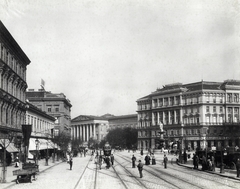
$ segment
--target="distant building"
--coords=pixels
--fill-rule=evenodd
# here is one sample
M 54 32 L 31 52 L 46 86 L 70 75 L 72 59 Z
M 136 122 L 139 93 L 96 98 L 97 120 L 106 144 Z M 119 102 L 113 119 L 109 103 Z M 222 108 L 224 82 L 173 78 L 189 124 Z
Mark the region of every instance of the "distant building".
M 113 116 L 109 117 L 108 119 L 109 125 L 109 129 L 122 128 L 130 127 L 133 128 L 137 128 L 138 122 L 137 123 L 138 118 L 137 114 L 129 114 L 129 115 Z
M 99 142 L 105 138 L 109 131 L 109 130 L 117 128 L 124 128 L 126 127 L 137 128 L 137 114 L 124 115 L 120 116 L 115 116 L 111 114 L 106 114 L 102 116 L 85 115 L 81 115 L 73 119 L 72 119 L 71 123 L 72 131 L 72 139 L 80 140 L 84 142 L 88 142 L 90 138 L 93 138 L 99 141 Z
M 19 133 L 21 136 L 22 130 L 22 126 L 25 122 L 26 106 L 26 97 L 25 93 L 27 88 L 26 75 L 27 67 L 30 63 L 30 60 L 0 20 L 0 139 L 4 138 L 4 135 L 11 132 L 15 133 Z
M 39 89 L 38 91 L 32 90 L 34 89 L 29 89 L 26 93 L 26 97 L 29 101 L 32 104 L 49 115 L 55 118 L 54 135 L 55 136 L 59 135 L 59 133 L 65 131 L 70 132 L 71 127 L 71 108 L 72 106 L 70 102 L 63 93 L 53 93 L 43 90 L 45 89 Z
M 142 148 L 146 149 L 151 148 L 158 148 L 158 142 L 160 129 L 160 125 L 163 124 L 164 135 L 167 145 L 174 141 L 178 141 L 182 144 L 182 148 L 196 150 L 197 148 L 202 149 L 210 148 L 214 146 L 220 149 L 223 147 L 240 145 L 240 127 L 239 114 L 240 103 L 239 99 L 240 91 L 240 81 L 236 80 L 227 80 L 223 82 L 211 82 L 203 81 L 194 83 L 186 84 L 177 83 L 163 86 L 163 88 L 159 89 L 144 97 L 137 100 L 138 110 L 138 148 Z
M 84 142 L 88 142 L 90 138 L 97 139 L 95 140 L 101 141 L 105 137 L 107 133 L 109 128 L 109 124 L 107 118 L 97 116 L 87 115 L 82 115 L 78 116 L 71 121 L 72 133 L 71 135 L 73 140 L 80 140 Z

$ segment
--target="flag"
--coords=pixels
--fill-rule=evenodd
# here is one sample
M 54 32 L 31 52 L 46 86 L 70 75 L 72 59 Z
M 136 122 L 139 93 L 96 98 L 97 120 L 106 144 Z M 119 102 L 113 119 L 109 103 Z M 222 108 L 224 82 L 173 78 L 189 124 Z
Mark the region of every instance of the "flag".
M 41 87 L 44 88 L 45 86 L 45 82 L 42 78 L 41 80 Z

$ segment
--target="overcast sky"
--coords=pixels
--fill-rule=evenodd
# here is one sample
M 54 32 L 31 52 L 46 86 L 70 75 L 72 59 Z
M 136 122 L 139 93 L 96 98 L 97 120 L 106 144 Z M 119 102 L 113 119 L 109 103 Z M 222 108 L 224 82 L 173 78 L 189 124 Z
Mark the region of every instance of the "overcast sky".
M 28 89 L 40 89 L 41 79 L 46 80 L 45 89 L 54 93 L 64 93 L 71 102 L 72 106 L 72 118 L 81 115 L 102 115 L 106 113 L 117 115 L 136 114 L 137 107 L 136 100 L 167 84 L 179 82 L 184 84 L 201 81 L 217 81 L 221 82 L 227 79 L 240 79 L 240 1 L 228 0 L 205 1 L 195 0 L 129 0 L 125 1 L 103 0 L 90 1 L 76 0 L 6 0 L 0 2 L 0 19 L 32 62 L 27 68 L 27 77 Z

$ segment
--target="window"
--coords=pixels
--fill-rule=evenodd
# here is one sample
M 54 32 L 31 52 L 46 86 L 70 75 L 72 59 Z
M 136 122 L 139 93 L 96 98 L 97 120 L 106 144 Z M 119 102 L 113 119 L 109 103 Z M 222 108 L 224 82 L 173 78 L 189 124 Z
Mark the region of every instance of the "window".
M 233 98 L 234 102 L 238 102 L 239 100 L 239 95 L 238 94 L 234 94 L 234 100 Z
M 209 106 L 206 106 L 206 112 L 209 112 Z
M 47 112 L 51 112 L 51 108 L 52 110 L 51 106 L 47 106 Z
M 232 94 L 227 94 L 228 102 L 232 102 Z
M 206 98 L 207 103 L 209 103 L 209 95 L 207 95 Z
M 55 106 L 54 109 L 55 107 L 55 112 L 59 112 L 59 105 L 55 105 Z
M 213 112 L 216 112 L 216 106 L 213 106 Z
M 221 114 L 223 111 L 223 107 L 219 107 L 221 108 L 219 110 Z

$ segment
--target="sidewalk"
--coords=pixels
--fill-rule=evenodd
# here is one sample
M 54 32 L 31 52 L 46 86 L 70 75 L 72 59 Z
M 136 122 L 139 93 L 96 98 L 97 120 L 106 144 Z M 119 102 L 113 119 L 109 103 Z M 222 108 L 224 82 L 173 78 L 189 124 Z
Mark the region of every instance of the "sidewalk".
M 233 179 L 238 180 L 240 181 L 240 176 L 238 179 L 237 175 L 237 171 L 235 170 L 228 169 L 224 169 L 224 173 L 220 173 L 220 168 L 216 167 L 215 169 L 215 173 L 214 171 L 204 171 L 206 172 L 217 175 L 219 176 Z M 195 152 L 190 152 L 187 154 L 191 154 L 190 157 L 190 159 L 188 159 L 186 164 L 178 162 L 176 163 L 180 166 L 183 166 L 190 169 L 193 169 L 193 159 L 192 161 L 193 153 Z M 158 153 L 155 153 L 156 160 L 157 159 L 162 159 L 164 153 L 162 152 Z M 178 156 L 173 155 L 171 154 L 167 154 L 168 158 L 170 156 L 171 159 L 178 159 Z M 199 165 L 199 169 L 194 171 L 202 171 L 201 169 L 202 167 L 200 163 Z M 149 152 L 143 150 L 144 156 Z M 140 151 L 135 152 L 138 153 L 140 153 Z
M 14 167 L 14 162 L 11 166 L 7 166 L 6 181 L 6 183 L 1 183 L 0 181 L 0 187 L 1 189 L 5 189 L 11 186 L 16 184 L 16 180 L 17 176 L 15 175 L 13 175 L 13 171 L 16 170 L 23 168 L 22 167 L 22 163 L 20 163 L 20 166 L 18 168 Z M 62 160 L 56 161 L 56 159 L 54 164 L 52 159 L 49 159 L 48 164 L 48 166 L 45 165 L 45 159 L 42 159 L 38 161 L 39 167 L 39 173 L 37 174 L 40 174 L 46 170 L 52 167 L 61 163 L 62 163 Z M 1 166 L 0 168 L 1 173 L 0 176 L 0 180 L 1 180 L 3 175 L 2 168 Z M 34 161 L 29 161 L 32 162 Z
M 220 173 L 220 168 L 216 167 L 215 169 L 215 173 L 214 171 L 210 171 L 206 170 L 205 172 L 212 173 L 210 174 L 215 174 L 220 176 L 233 179 L 240 180 L 240 176 L 238 179 L 237 175 L 237 171 L 235 170 L 228 169 L 224 169 L 224 173 Z M 183 166 L 188 168 L 193 169 L 193 161 L 192 159 L 188 159 L 187 163 L 186 164 L 177 162 L 177 163 L 179 166 Z M 202 167 L 200 163 L 199 169 L 195 171 L 202 171 L 201 169 Z

